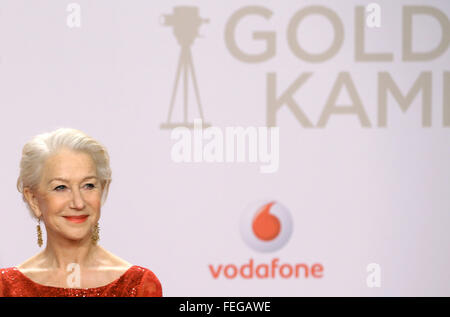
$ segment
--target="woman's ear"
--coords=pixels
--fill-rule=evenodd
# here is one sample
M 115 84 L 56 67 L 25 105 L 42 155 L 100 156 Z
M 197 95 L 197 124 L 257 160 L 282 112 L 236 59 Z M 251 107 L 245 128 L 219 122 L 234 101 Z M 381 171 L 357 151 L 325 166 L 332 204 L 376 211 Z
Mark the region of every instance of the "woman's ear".
M 42 216 L 42 212 L 41 212 L 39 207 L 37 195 L 36 191 L 28 187 L 24 187 L 23 193 L 28 203 L 36 217 L 39 218 Z

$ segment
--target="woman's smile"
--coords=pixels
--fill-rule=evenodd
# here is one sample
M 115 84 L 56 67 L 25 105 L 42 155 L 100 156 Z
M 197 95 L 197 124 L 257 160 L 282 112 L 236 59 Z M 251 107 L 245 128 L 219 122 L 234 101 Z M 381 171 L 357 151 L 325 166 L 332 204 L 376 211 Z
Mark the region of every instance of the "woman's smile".
M 89 215 L 81 215 L 79 216 L 63 216 L 65 219 L 71 222 L 76 223 L 82 223 L 87 220 L 88 216 Z

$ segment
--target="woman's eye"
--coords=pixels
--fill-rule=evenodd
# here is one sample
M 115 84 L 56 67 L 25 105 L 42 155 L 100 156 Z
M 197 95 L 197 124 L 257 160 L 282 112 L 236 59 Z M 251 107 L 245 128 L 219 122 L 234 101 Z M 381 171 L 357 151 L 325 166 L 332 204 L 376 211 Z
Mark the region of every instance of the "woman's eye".
M 55 188 L 56 191 L 61 191 L 65 189 L 67 187 L 64 185 L 60 185 L 56 187 Z M 86 186 L 90 189 L 96 188 L 95 187 L 95 185 L 91 183 L 84 185 Z

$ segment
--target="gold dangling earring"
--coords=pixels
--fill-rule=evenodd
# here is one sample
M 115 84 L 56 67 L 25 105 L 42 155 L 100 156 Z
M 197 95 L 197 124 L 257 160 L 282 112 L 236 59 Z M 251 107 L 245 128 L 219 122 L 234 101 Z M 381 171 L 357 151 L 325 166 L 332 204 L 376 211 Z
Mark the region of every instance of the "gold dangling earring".
M 99 236 L 99 226 L 98 222 L 97 222 L 94 227 L 94 229 L 92 235 L 92 240 L 93 244 L 97 244 L 98 240 L 100 239 Z
M 38 237 L 37 242 L 39 247 L 42 247 L 43 242 L 42 235 L 42 231 L 40 225 L 40 218 L 38 219 L 37 232 L 37 239 Z

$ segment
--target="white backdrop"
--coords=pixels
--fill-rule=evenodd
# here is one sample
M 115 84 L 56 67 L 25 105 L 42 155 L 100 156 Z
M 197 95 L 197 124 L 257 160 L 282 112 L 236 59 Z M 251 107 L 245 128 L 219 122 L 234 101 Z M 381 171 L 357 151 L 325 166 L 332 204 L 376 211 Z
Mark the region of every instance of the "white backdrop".
M 0 0 L 0 134 L 2 143 L 1 174 L 0 268 L 17 265 L 39 251 L 36 242 L 35 225 L 15 188 L 22 146 L 34 135 L 61 127 L 72 127 L 84 131 L 106 145 L 110 153 L 113 176 L 109 197 L 102 210 L 100 243 L 107 249 L 130 262 L 151 269 L 160 279 L 166 296 L 449 296 L 450 152 L 450 122 L 444 125 L 444 72 L 450 72 L 448 42 L 443 53 L 435 58 L 423 61 L 402 60 L 402 11 L 405 6 L 431 6 L 443 13 L 448 21 L 450 5 L 448 1 L 375 1 L 381 8 L 380 28 L 365 27 L 365 51 L 393 54 L 393 61 L 355 61 L 355 7 L 368 5 L 371 1 L 258 1 L 257 5 L 273 12 L 269 19 L 254 14 L 241 19 L 236 28 L 236 41 L 240 49 L 249 54 L 259 54 L 267 48 L 266 40 L 252 38 L 255 31 L 275 33 L 275 54 L 270 59 L 256 63 L 243 62 L 232 54 L 226 44 L 225 31 L 231 16 L 241 8 L 255 5 L 254 1 L 239 0 L 227 1 L 42 1 Z M 180 50 L 171 27 L 162 25 L 162 15 L 173 13 L 174 6 L 197 6 L 200 17 L 209 19 L 209 23 L 202 24 L 191 48 L 205 120 L 217 127 L 240 126 L 265 126 L 267 122 L 267 74 L 276 73 L 277 99 L 302 74 L 310 72 L 312 76 L 291 96 L 313 124 L 313 128 L 304 127 L 284 103 L 276 115 L 276 124 L 280 129 L 280 166 L 276 173 L 262 174 L 255 163 L 176 163 L 172 161 L 170 130 L 159 129 L 167 118 Z M 295 13 L 311 5 L 319 5 L 334 11 L 342 22 L 344 30 L 343 42 L 336 55 L 325 61 L 316 63 L 303 60 L 294 54 L 287 40 L 288 26 Z M 293 231 L 289 241 L 278 251 L 263 253 L 251 249 L 239 234 L 240 219 L 247 205 L 261 199 L 273 199 L 282 203 L 292 215 Z M 251 258 L 257 263 L 268 263 L 278 257 L 281 263 L 321 263 L 324 269 L 322 278 L 229 279 L 222 276 L 214 280 L 208 265 L 246 264 Z M 378 125 L 378 77 L 380 72 L 388 72 L 404 97 L 422 72 L 431 72 L 431 126 L 422 125 L 422 91 L 414 99 L 404 114 L 392 94 L 388 93 L 386 127 Z M 363 127 L 355 114 L 332 114 L 324 127 L 316 127 L 336 80 L 342 71 L 351 77 L 371 126 Z M 334 37 L 333 27 L 322 15 L 310 15 L 298 27 L 297 40 L 311 54 L 327 50 Z M 443 31 L 435 17 L 419 15 L 413 18 L 413 51 L 429 52 L 450 35 L 447 23 Z M 368 263 L 378 263 L 381 269 L 381 287 L 367 287 Z M 68 3 L 77 3 L 81 9 L 81 28 L 67 26 Z M 336 105 L 352 105 L 352 100 L 344 86 L 337 100 Z M 173 112 L 174 121 L 182 118 L 181 89 Z M 190 89 L 190 120 L 195 116 L 196 106 L 194 95 Z M 450 96 L 445 105 L 450 110 Z

